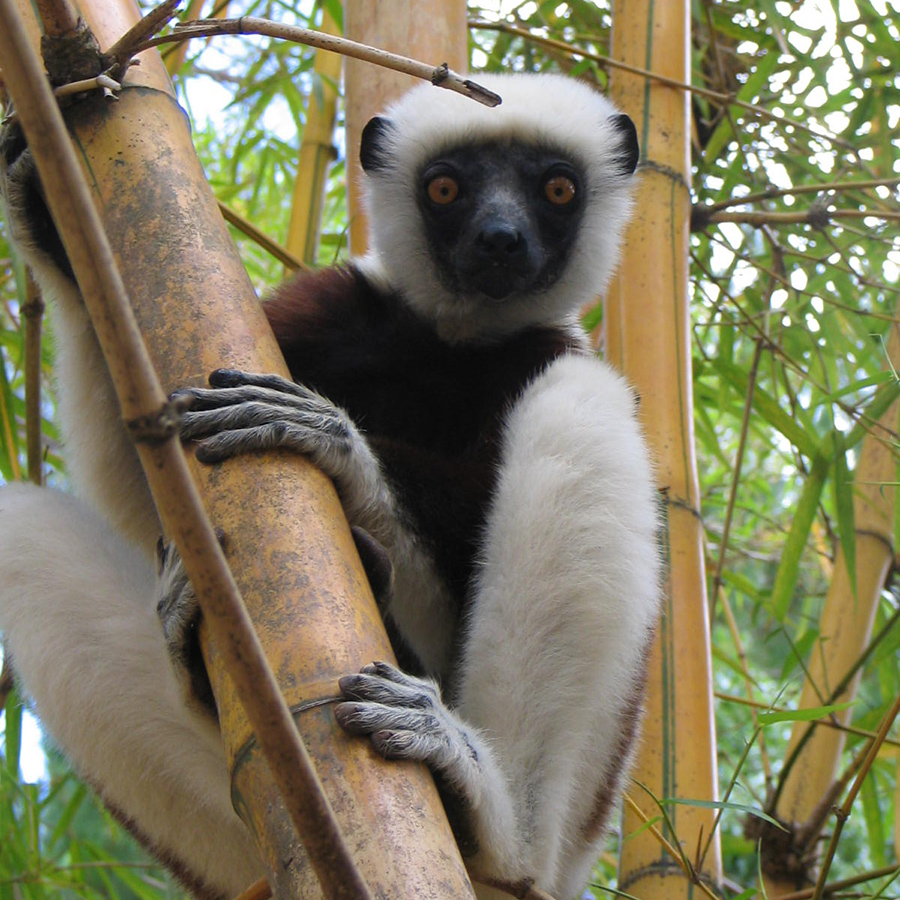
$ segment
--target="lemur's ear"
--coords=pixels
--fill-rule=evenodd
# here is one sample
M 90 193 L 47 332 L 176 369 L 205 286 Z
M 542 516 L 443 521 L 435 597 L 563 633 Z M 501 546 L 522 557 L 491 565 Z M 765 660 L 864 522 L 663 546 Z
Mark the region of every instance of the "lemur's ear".
M 620 158 L 622 165 L 622 169 L 625 174 L 631 174 L 635 171 L 640 155 L 636 128 L 630 117 L 625 114 L 618 114 L 611 119 L 615 128 L 622 134 L 622 146 L 620 152 Z
M 388 137 L 395 127 L 392 121 L 384 117 L 376 116 L 367 123 L 362 132 L 360 150 L 360 160 L 363 170 L 367 172 L 372 172 L 387 168 L 390 162 L 388 148 L 389 141 Z

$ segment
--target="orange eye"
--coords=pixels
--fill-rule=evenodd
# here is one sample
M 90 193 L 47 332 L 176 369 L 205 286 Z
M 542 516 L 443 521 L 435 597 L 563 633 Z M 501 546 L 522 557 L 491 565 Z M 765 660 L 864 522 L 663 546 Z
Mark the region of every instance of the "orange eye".
M 427 186 L 427 193 L 430 200 L 434 203 L 440 205 L 447 205 L 453 202 L 459 194 L 459 185 L 452 177 L 445 175 L 441 175 L 432 179 Z
M 547 199 L 555 205 L 561 206 L 566 205 L 572 201 L 576 195 L 576 186 L 572 180 L 562 175 L 558 175 L 548 179 L 544 186 L 544 192 Z

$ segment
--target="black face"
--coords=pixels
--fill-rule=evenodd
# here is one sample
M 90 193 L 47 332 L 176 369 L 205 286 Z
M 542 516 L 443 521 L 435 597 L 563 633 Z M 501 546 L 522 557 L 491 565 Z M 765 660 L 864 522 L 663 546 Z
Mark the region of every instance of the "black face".
M 585 183 L 576 164 L 544 148 L 519 144 L 469 146 L 443 154 L 426 165 L 419 178 L 418 200 L 430 246 L 443 284 L 456 294 L 479 294 L 500 302 L 517 293 L 552 286 L 563 270 L 583 216 Z

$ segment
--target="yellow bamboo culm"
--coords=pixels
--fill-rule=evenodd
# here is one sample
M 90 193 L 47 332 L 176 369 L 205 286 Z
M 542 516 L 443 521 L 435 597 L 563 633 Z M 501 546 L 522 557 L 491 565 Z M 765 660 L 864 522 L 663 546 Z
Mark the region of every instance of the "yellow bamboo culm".
M 465 0 L 393 0 L 389 5 L 379 0 L 344 0 L 344 29 L 346 38 L 390 51 L 405 54 L 413 52 L 420 59 L 447 63 L 453 71 L 467 71 L 467 29 Z M 368 120 L 417 83 L 415 78 L 396 72 L 366 65 L 348 57 L 345 69 L 347 163 L 346 169 L 351 251 L 356 256 L 366 252 L 367 240 L 365 219 L 360 202 L 361 170 L 357 159 L 362 130 Z
M 293 740 L 295 721 L 367 891 L 373 896 L 471 898 L 470 885 L 437 794 L 425 768 L 378 760 L 366 741 L 349 737 L 337 725 L 327 700 L 338 694 L 337 678 L 377 658 L 393 657 L 336 494 L 327 479 L 305 462 L 287 453 L 237 459 L 216 467 L 192 465 L 210 519 L 228 535 L 227 558 L 245 604 L 294 720 L 279 703 Z M 221 365 L 289 375 L 194 152 L 186 119 L 174 99 L 167 73 L 156 50 L 141 54 L 141 66 L 130 69 L 117 103 L 107 103 L 98 91 L 67 110 L 69 130 L 89 176 L 92 195 L 150 357 L 162 383 L 158 405 L 175 386 L 204 383 L 210 370 Z M 299 795 L 290 798 L 290 818 L 250 721 L 262 722 L 241 665 L 228 669 L 224 661 L 241 662 L 230 640 L 217 646 L 210 633 L 203 633 L 204 651 L 218 707 L 235 808 L 252 833 L 274 892 L 282 900 L 323 897 L 320 877 L 330 882 L 328 897 L 351 896 L 349 884 L 341 884 L 326 847 L 306 855 L 290 823 L 303 819 Z M 103 49 L 109 47 L 139 18 L 131 0 L 83 0 L 79 7 Z M 143 444 L 142 456 L 165 529 L 197 547 L 196 537 L 185 533 L 162 466 Z M 5 18 L 24 20 L 36 45 L 39 30 L 31 0 L 0 0 Z M 114 327 L 104 329 L 104 349 L 114 348 L 112 370 L 121 386 L 131 377 L 131 367 L 123 362 Z M 4 25 L 0 64 L 12 63 L 29 39 L 15 37 Z M 199 594 L 209 597 L 190 562 L 197 555 L 182 552 Z M 240 693 L 255 714 L 249 718 L 236 696 Z M 203 632 L 225 633 L 207 619 Z M 40 74 L 25 80 L 44 84 Z M 133 396 L 121 408 L 132 411 Z
M 863 441 L 855 474 L 854 503 L 857 589 L 855 596 L 843 552 L 839 550 L 820 622 L 818 640 L 807 661 L 807 676 L 798 708 L 822 706 L 823 702 L 850 703 L 855 697 L 861 672 L 857 673 L 838 697 L 832 694 L 862 654 L 869 641 L 885 578 L 894 559 L 893 542 L 895 499 L 898 463 L 894 444 L 900 404 L 895 401 Z M 811 823 L 809 819 L 819 812 L 828 812 L 832 803 L 819 806 L 834 784 L 845 740 L 844 731 L 797 721 L 793 727 L 785 759 L 791 759 L 801 740 L 807 739 L 786 776 L 773 815 L 793 828 L 798 828 L 812 851 L 826 819 Z M 775 898 L 801 888 L 815 868 L 814 853 L 805 860 L 797 860 L 792 848 L 783 841 L 763 854 L 762 867 L 768 897 Z M 885 346 L 893 367 L 900 367 L 900 326 L 893 324 Z M 834 714 L 838 722 L 848 725 L 853 710 L 849 707 Z M 780 854 L 778 846 L 789 852 Z M 804 834 L 807 823 L 813 824 Z
M 636 122 L 642 153 L 635 203 L 639 213 L 627 236 L 626 250 L 619 276 L 605 300 L 604 330 L 606 358 L 625 372 L 640 396 L 640 415 L 656 460 L 658 481 L 665 502 L 668 567 L 661 621 L 651 659 L 644 735 L 634 776 L 658 798 L 716 800 L 717 792 L 708 613 L 706 598 L 702 528 L 693 435 L 688 275 L 690 197 L 689 99 L 685 92 L 640 76 L 616 71 L 611 78 L 610 95 Z M 649 829 L 622 843 L 618 888 L 646 900 L 671 900 L 696 896 L 699 888 L 721 883 L 721 859 L 712 810 L 686 805 L 670 805 L 665 808 L 676 832 L 664 836 L 686 856 L 691 866 L 679 865 Z M 689 3 L 678 0 L 663 4 L 644 0 L 616 0 L 613 5 L 612 57 L 685 83 L 690 81 Z M 647 818 L 657 818 L 659 809 L 647 793 L 633 783 L 628 790 Z M 642 817 L 626 809 L 623 833 L 626 837 L 641 826 Z M 698 863 L 697 854 L 704 850 L 701 871 L 686 876 Z
M 342 65 L 342 56 L 328 51 L 316 50 L 313 71 L 320 78 L 321 92 L 314 87 L 308 98 L 305 127 L 300 149 L 286 244 L 286 249 L 309 265 L 313 265 L 316 260 L 328 168 L 335 155 L 333 140 L 338 91 Z M 323 9 L 320 31 L 329 34 L 340 34 L 337 24 L 328 11 Z

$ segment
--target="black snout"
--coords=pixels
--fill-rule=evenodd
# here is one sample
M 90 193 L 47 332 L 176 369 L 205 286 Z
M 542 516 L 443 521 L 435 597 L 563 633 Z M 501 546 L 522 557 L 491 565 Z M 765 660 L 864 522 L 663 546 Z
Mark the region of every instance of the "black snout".
M 505 265 L 514 265 L 527 256 L 528 244 L 521 232 L 507 222 L 494 222 L 486 225 L 476 238 L 476 252 L 488 261 Z

